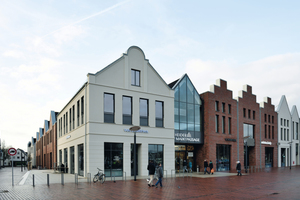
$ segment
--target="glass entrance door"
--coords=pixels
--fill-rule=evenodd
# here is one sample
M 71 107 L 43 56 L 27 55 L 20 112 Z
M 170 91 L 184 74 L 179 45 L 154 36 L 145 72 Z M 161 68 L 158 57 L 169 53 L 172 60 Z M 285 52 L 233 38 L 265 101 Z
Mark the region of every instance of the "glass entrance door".
M 265 165 L 266 169 L 268 167 L 273 167 L 273 148 L 267 147 L 265 147 Z
M 219 171 L 229 171 L 230 169 L 230 145 L 217 145 L 216 148 L 216 170 Z

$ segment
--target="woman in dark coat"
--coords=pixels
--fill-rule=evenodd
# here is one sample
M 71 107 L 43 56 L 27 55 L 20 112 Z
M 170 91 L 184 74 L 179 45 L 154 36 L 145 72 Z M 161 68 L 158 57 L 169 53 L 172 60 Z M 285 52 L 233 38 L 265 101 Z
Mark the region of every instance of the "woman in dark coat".
M 211 160 L 210 161 L 209 165 L 210 171 L 210 173 L 213 174 L 214 172 L 213 168 L 213 164 Z

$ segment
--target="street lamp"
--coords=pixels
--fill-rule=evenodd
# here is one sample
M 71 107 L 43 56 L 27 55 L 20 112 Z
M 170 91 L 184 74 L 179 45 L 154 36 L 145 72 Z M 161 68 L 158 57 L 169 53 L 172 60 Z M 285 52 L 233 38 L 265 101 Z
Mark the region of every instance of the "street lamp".
M 134 181 L 136 181 L 136 163 L 137 165 L 136 161 L 137 163 L 136 158 L 136 132 L 141 129 L 140 128 L 139 126 L 134 126 L 129 129 L 129 130 L 133 132 L 134 132 Z
M 292 151 L 291 150 L 292 146 L 292 142 L 287 143 L 290 144 L 290 168 L 291 170 L 292 160 Z

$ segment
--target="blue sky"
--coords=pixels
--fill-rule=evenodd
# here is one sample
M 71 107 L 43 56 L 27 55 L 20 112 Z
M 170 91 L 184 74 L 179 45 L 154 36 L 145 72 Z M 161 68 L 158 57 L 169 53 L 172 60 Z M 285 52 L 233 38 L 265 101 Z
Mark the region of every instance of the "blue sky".
M 300 28 L 300 1 L 172 1 L 168 0 L 90 1 L 58 1 L 54 0 L 44 1 L 2 1 L 0 9 L 0 137 L 8 145 L 26 150 L 27 143 L 43 125 L 44 120 L 50 120 L 50 109 L 59 112 L 85 81 L 87 73 L 95 73 L 115 60 L 131 46 L 135 45 L 141 48 L 152 65 L 168 84 L 187 72 L 199 93 L 203 93 L 220 78 L 226 80 L 235 98 L 245 84 L 251 85 L 253 93 L 257 95 L 257 102 L 262 102 L 265 96 L 271 97 L 273 105 L 277 106 L 282 95 L 286 95 L 290 108 L 294 105 L 300 108 L 300 86 L 299 82 L 300 68 L 300 46 L 299 42 Z

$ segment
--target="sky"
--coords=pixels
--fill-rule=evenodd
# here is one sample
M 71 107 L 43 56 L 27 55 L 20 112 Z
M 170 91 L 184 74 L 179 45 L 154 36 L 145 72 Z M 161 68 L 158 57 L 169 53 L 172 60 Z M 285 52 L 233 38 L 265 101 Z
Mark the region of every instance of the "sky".
M 60 112 L 67 103 L 87 80 L 87 73 L 95 73 L 119 58 L 131 46 L 135 45 L 142 49 L 150 63 L 168 84 L 187 73 L 199 93 L 209 91 L 211 85 L 216 84 L 217 79 L 226 80 L 228 89 L 233 91 L 233 99 L 246 84 L 252 86 L 252 91 L 257 97 L 257 103 L 263 102 L 264 97 L 271 97 L 273 105 L 277 107 L 282 96 L 286 96 L 290 109 L 295 105 L 300 109 L 300 44 L 299 40 L 300 30 L 300 1 L 254 0 L 250 1 L 216 0 L 211 1 L 193 0 L 184 1 L 174 0 L 112 0 L 108 1 L 102 0 L 66 0 L 62 1 L 54 0 L 20 0 L 8 1 L 0 0 L 0 138 L 5 145 L 27 150 L 27 144 L 44 125 L 44 120 L 50 120 L 50 110 Z

